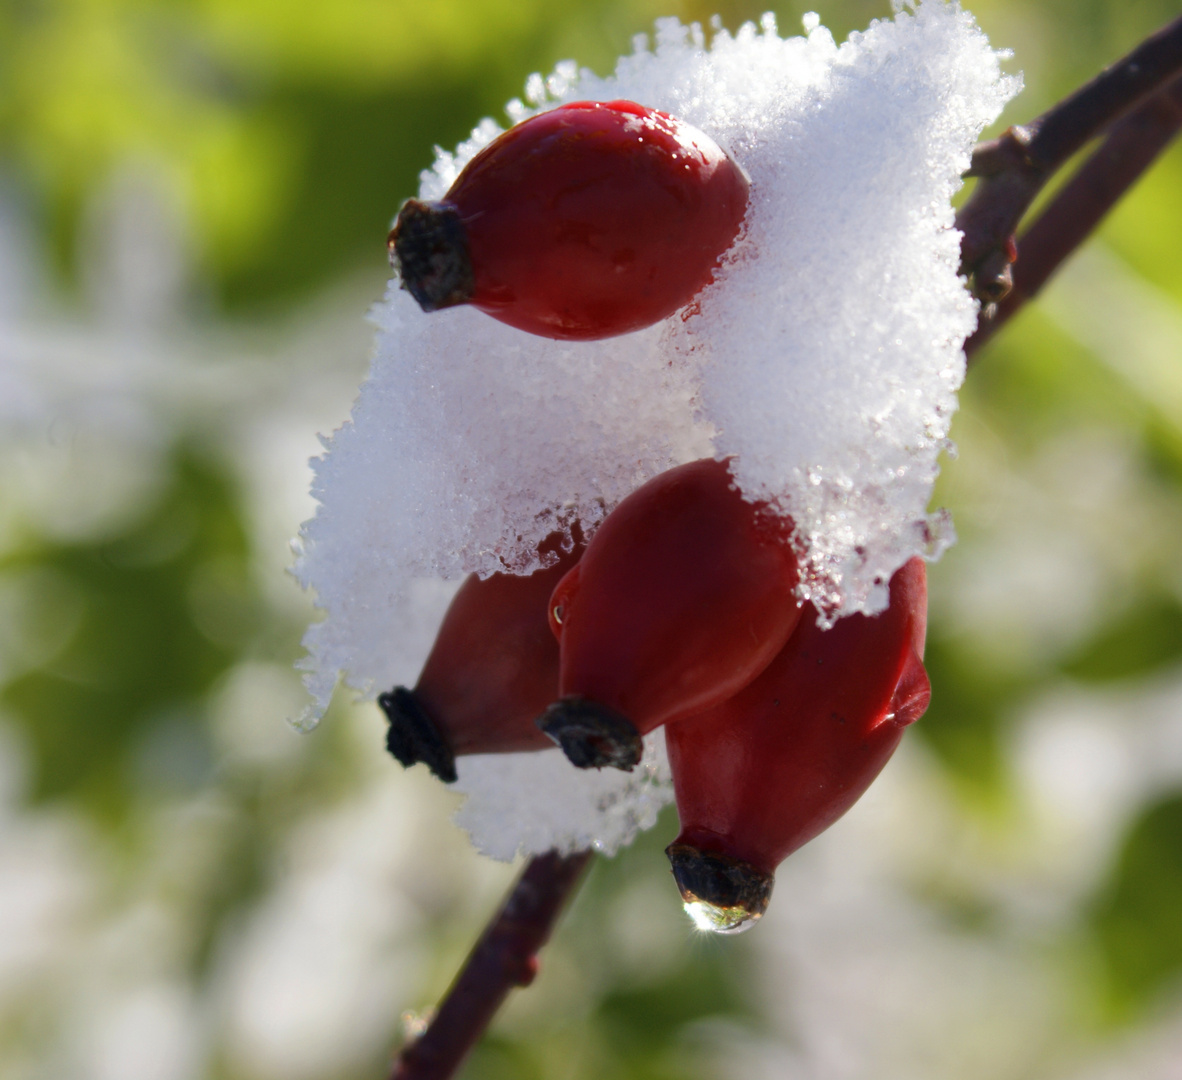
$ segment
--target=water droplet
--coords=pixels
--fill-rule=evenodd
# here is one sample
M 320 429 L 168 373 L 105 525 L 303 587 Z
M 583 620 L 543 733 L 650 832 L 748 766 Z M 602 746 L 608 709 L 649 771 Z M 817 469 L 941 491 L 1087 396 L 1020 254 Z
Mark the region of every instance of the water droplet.
M 563 623 L 563 613 L 564 613 L 562 605 L 556 605 L 553 609 L 553 618 L 555 623 L 561 626 Z
M 761 917 L 761 913 L 753 913 L 742 906 L 722 907 L 700 900 L 683 903 L 684 909 L 697 929 L 722 934 L 737 934 L 749 930 Z

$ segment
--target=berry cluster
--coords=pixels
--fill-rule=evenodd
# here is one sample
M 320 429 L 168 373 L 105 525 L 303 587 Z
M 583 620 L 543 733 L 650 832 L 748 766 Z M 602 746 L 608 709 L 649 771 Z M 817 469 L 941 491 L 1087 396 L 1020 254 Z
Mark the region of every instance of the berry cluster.
M 766 909 L 777 864 L 847 811 L 880 771 L 909 724 L 922 715 L 931 694 L 922 662 L 926 616 L 926 564 L 913 558 L 891 578 L 889 608 L 879 616 L 852 615 L 821 631 L 816 610 L 797 601 L 799 574 L 790 520 L 769 506 L 744 500 L 725 463 L 706 458 L 656 476 L 620 503 L 586 543 L 579 528 L 549 537 L 537 551 L 544 568 L 529 576 L 471 577 L 455 595 L 415 689 L 396 688 L 378 699 L 389 720 L 388 750 L 406 766 L 421 761 L 450 783 L 457 755 L 543 749 L 554 741 L 577 767 L 632 769 L 640 759 L 644 735 L 664 725 L 682 830 L 666 851 L 687 908 L 701 927 L 727 932 L 749 927 Z M 647 326 L 692 301 L 738 233 L 748 195 L 745 175 L 710 139 L 677 120 L 629 102 L 569 104 L 521 123 L 475 156 L 440 204 L 406 203 L 389 241 L 404 284 L 427 311 L 467 301 L 516 326 L 551 337 L 602 337 Z

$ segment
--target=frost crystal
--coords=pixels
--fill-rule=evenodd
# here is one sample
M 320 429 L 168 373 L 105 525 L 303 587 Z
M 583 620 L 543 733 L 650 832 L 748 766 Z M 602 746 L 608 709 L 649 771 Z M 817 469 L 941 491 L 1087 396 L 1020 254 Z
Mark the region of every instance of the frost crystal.
M 512 122 L 565 101 L 626 98 L 672 113 L 707 132 L 748 169 L 753 191 L 745 230 L 711 285 L 690 308 L 647 330 L 602 342 L 557 342 L 531 337 L 464 306 L 425 316 L 395 281 L 373 315 L 378 331 L 372 369 L 348 423 L 336 432 L 316 466 L 319 512 L 304 528 L 297 574 L 327 613 L 307 634 L 309 685 L 321 714 L 339 675 L 366 694 L 414 680 L 447 596 L 440 583 L 474 572 L 532 571 L 538 541 L 577 518 L 590 529 L 622 498 L 661 470 L 702 456 L 730 456 L 745 496 L 776 501 L 794 520 L 807 575 L 803 590 L 829 618 L 885 606 L 885 581 L 910 555 L 936 556 L 951 539 L 950 523 L 926 510 L 964 369 L 963 343 L 977 312 L 957 273 L 959 240 L 950 203 L 977 137 L 1020 85 L 999 72 L 999 57 L 960 6 L 929 0 L 838 45 L 814 15 L 805 16 L 806 37 L 781 39 L 772 16 L 707 42 L 700 27 L 662 19 L 653 50 L 643 38 L 607 79 L 562 63 L 547 80 L 534 75 L 507 111 Z M 479 847 L 497 856 L 589 845 L 613 851 L 672 797 L 662 750 L 655 745 L 642 775 L 579 773 L 557 752 L 461 759 L 459 789 L 471 793 L 460 820 Z M 501 130 L 486 119 L 454 155 L 442 152 L 422 180 L 420 198 L 440 199 L 465 163 Z

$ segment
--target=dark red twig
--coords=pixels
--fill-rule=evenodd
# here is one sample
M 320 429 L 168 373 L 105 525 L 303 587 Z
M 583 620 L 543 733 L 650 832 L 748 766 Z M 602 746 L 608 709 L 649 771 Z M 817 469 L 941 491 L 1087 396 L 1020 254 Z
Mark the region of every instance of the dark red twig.
M 509 993 L 516 986 L 529 986 L 537 972 L 537 952 L 548 939 L 557 919 L 590 859 L 590 851 L 563 857 L 553 851 L 530 860 L 497 915 L 477 943 L 425 1032 L 400 1052 L 390 1080 L 445 1080 L 455 1074 Z
M 1182 16 L 1141 43 L 1138 47 L 1028 125 L 1012 127 L 997 139 L 976 147 L 968 175 L 980 178 L 974 192 L 957 216 L 957 227 L 963 232 L 961 272 L 977 276 L 976 294 L 987 300 L 996 299 L 994 276 L 1004 271 L 1007 260 L 997 256 L 1005 251 L 1019 223 L 1050 176 L 1088 142 L 1182 72 Z
M 1034 296 L 1071 253 L 1087 238 L 1122 195 L 1144 172 L 1182 128 L 1182 77 L 1178 77 L 1114 126 L 1102 144 L 1063 188 L 1017 242 L 1017 261 L 1013 267 L 1013 288 L 1003 300 L 984 309 L 975 333 L 966 341 L 965 352 L 970 356 Z

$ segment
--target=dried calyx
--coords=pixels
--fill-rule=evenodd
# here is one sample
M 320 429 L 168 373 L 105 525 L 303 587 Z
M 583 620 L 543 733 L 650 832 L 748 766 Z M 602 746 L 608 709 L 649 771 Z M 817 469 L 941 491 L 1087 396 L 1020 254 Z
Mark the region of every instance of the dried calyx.
M 572 694 L 550 704 L 536 722 L 539 729 L 564 751 L 568 759 L 578 768 L 599 768 L 610 766 L 630 772 L 640 760 L 643 752 L 643 741 L 635 726 L 627 718 L 604 705 Z
M 447 739 L 413 691 L 399 685 L 392 690 L 378 695 L 377 703 L 385 714 L 389 725 L 386 740 L 387 749 L 406 769 L 417 763 L 424 763 L 443 783 L 453 783 L 457 778 L 454 753 Z
M 685 909 L 698 928 L 720 933 L 737 933 L 749 929 L 762 917 L 768 906 L 774 882 L 774 874 L 761 870 L 749 862 L 715 851 L 703 851 L 689 843 L 675 842 L 665 848 L 675 880 L 684 902 Z
M 458 209 L 445 203 L 434 203 L 411 199 L 402 206 L 397 222 L 388 239 L 390 257 L 404 286 L 426 313 L 471 301 L 475 291 L 475 281 L 465 232 Z

